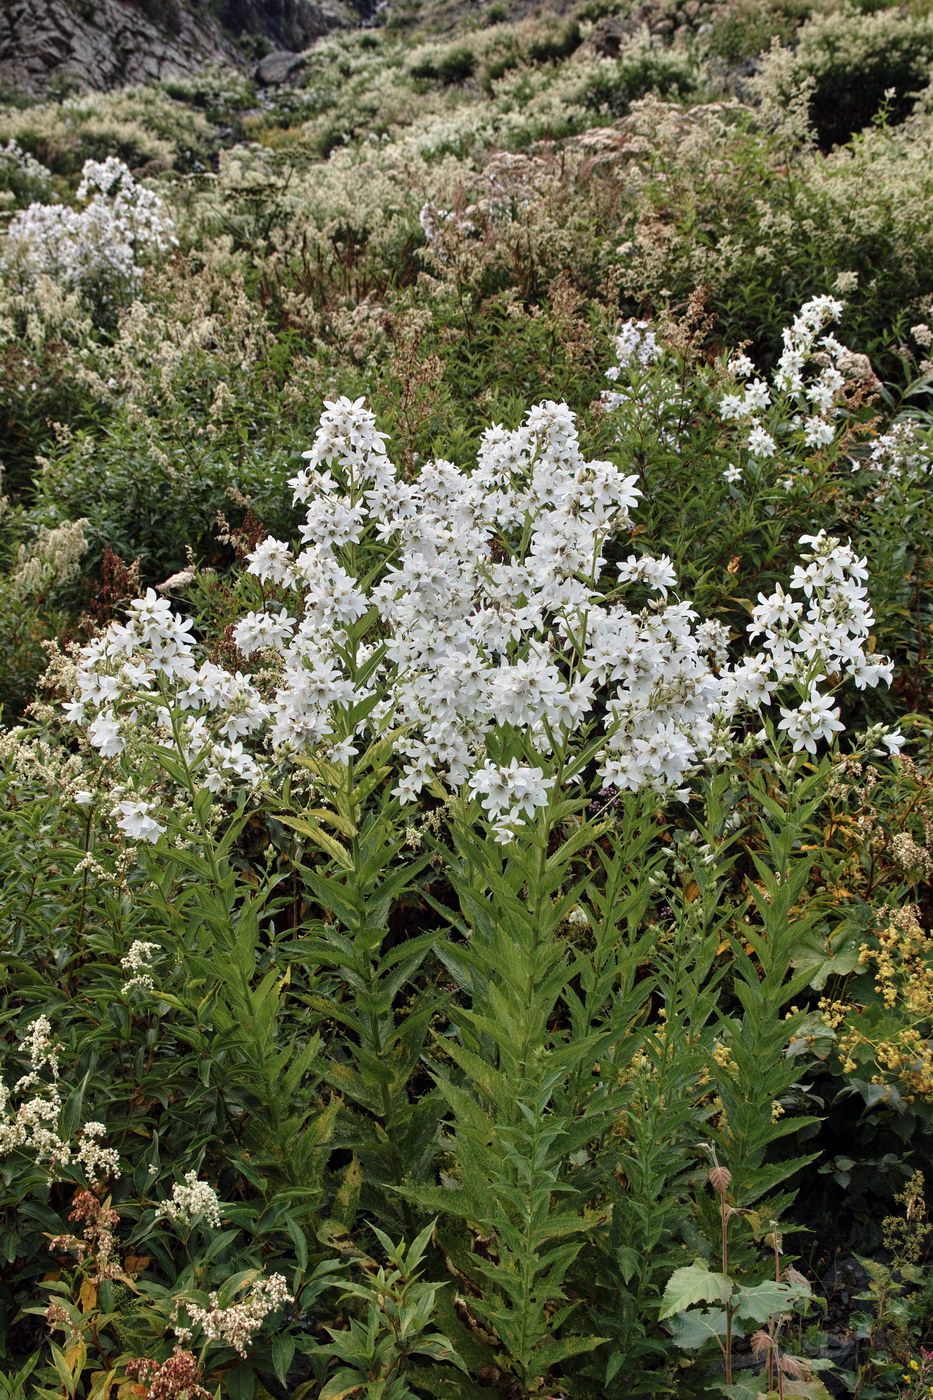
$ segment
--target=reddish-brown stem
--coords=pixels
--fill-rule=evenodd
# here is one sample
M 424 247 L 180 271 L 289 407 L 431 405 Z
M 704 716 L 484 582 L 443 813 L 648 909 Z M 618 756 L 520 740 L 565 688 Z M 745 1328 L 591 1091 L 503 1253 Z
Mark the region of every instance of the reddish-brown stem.
M 726 1326 L 724 1359 L 726 1383 L 731 1386 L 732 1380 L 732 1331 L 733 1311 L 727 1301 L 726 1306 Z M 724 1195 L 720 1192 L 721 1239 L 722 1273 L 728 1278 L 728 1218 L 727 1207 Z

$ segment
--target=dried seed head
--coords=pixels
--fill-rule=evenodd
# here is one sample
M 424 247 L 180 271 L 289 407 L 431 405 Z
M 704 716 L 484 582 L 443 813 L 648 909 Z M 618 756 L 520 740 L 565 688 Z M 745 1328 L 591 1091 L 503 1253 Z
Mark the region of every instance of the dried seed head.
M 732 1173 L 725 1167 L 718 1165 L 709 1170 L 708 1176 L 708 1180 L 720 1197 L 724 1197 L 732 1180 Z
M 812 1373 L 806 1359 L 788 1355 L 782 1355 L 778 1363 L 782 1372 L 792 1378 L 807 1381 L 811 1379 Z

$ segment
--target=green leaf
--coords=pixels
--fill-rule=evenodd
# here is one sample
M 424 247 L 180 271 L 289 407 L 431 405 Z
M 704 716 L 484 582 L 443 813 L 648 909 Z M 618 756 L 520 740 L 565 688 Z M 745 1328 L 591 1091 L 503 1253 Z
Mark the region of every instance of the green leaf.
M 284 1218 L 285 1227 L 294 1246 L 297 1260 L 302 1272 L 307 1271 L 308 1259 L 308 1248 L 306 1236 L 298 1224 L 290 1215 L 286 1214 Z
M 659 1320 L 663 1320 L 685 1310 L 693 1304 L 699 1302 L 714 1302 L 725 1303 L 729 1301 L 733 1287 L 732 1281 L 724 1274 L 711 1272 L 704 1261 L 697 1259 L 693 1264 L 677 1269 L 668 1282 L 662 1300 Z
M 272 1356 L 274 1369 L 279 1380 L 284 1387 L 287 1383 L 287 1374 L 296 1349 L 295 1341 L 291 1336 L 284 1334 L 279 1334 L 272 1340 Z
M 324 808 L 312 808 L 308 814 L 316 818 L 318 822 L 325 822 L 333 826 L 350 840 L 358 834 L 358 829 L 355 824 L 339 814 Z
M 775 1314 L 783 1314 L 789 1312 L 793 1302 L 801 1298 L 810 1296 L 809 1286 L 766 1281 L 753 1287 L 741 1287 L 735 1290 L 736 1316 L 764 1324 Z
M 564 1338 L 546 1338 L 541 1345 L 542 1360 L 546 1360 L 549 1367 L 560 1363 L 572 1357 L 585 1354 L 612 1339 L 606 1337 L 578 1335 Z
M 354 1154 L 344 1171 L 341 1183 L 337 1190 L 331 1209 L 331 1216 L 334 1221 L 340 1223 L 347 1232 L 352 1228 L 357 1211 L 362 1183 L 362 1171 L 359 1158 Z
M 322 829 L 319 825 L 283 814 L 275 814 L 277 819 L 317 845 L 335 860 L 338 865 L 348 871 L 353 869 L 353 861 L 349 852 L 337 840 Z
M 797 1379 L 791 1380 L 785 1379 L 783 1388 L 784 1400 L 832 1400 L 831 1394 L 823 1383 L 818 1379 L 807 1381 Z
M 343 1368 L 332 1376 L 319 1395 L 319 1400 L 345 1400 L 349 1397 L 363 1390 L 366 1383 L 365 1377 L 358 1372 L 347 1368 Z
M 675 1317 L 670 1325 L 673 1340 L 676 1345 L 684 1350 L 697 1350 L 710 1341 L 725 1336 L 727 1317 L 724 1309 L 703 1309 L 682 1312 Z
M 256 1380 L 252 1366 L 245 1364 L 235 1366 L 224 1375 L 225 1384 L 224 1388 L 230 1400 L 252 1400 L 255 1392 Z

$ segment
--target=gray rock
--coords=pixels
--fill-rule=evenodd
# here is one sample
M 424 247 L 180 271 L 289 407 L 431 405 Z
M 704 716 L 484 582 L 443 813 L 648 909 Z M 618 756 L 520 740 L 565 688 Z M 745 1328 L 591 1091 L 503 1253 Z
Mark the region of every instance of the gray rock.
M 351 7 L 345 7 L 341 0 L 331 5 L 324 5 L 317 0 L 218 0 L 218 11 L 226 29 L 233 33 L 264 34 L 279 51 L 300 52 L 318 39 L 345 23 L 359 22 L 360 16 L 372 9 L 371 0 L 359 0 Z
M 254 76 L 256 83 L 263 87 L 288 83 L 297 84 L 307 67 L 307 61 L 301 54 L 288 51 L 280 50 L 271 53 L 262 58 L 255 68 Z
M 148 12 L 126 0 L 4 0 L 0 10 L 0 87 L 28 96 L 41 96 L 54 82 L 61 88 L 77 90 L 102 89 L 171 76 L 197 73 L 206 63 L 242 63 L 242 56 L 209 12 L 196 13 L 178 4 L 147 5 Z
M 635 29 L 634 25 L 615 16 L 608 16 L 599 20 L 594 26 L 584 45 L 588 56 L 617 58 L 631 37 Z
M 206 64 L 246 65 L 247 59 L 232 36 L 265 38 L 277 47 L 259 66 L 272 74 L 279 74 L 284 57 L 294 66 L 285 75 L 258 79 L 269 84 L 290 81 L 299 75 L 301 60 L 298 51 L 335 29 L 359 23 L 371 0 L 358 0 L 354 6 L 335 0 L 320 4 L 315 0 L 0 0 L 0 91 L 36 98 L 51 90 L 100 90 L 173 76 L 197 74 Z

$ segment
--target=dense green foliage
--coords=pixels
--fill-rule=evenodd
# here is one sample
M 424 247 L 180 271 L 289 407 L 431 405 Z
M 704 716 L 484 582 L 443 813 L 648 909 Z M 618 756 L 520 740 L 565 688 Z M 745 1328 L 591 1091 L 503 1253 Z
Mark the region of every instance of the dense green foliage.
M 0 111 L 0 199 L 10 227 L 35 203 L 80 211 L 83 163 L 118 157 L 161 202 L 175 243 L 137 242 L 138 269 L 110 260 L 38 263 L 34 232 L 0 247 L 0 704 L 0 1395 L 15 1400 L 412 1400 L 608 1400 L 715 1395 L 919 1400 L 929 1393 L 933 1272 L 925 1197 L 933 1178 L 933 773 L 931 768 L 933 204 L 933 21 L 927 7 L 721 0 L 590 1 L 569 14 L 511 19 L 506 8 L 392 7 L 384 26 L 323 39 L 309 54 L 303 86 L 264 94 L 233 72 Z M 600 696 L 581 736 L 490 725 L 489 756 L 554 780 L 507 842 L 466 783 L 431 781 L 410 804 L 398 792 L 403 727 L 361 740 L 348 762 L 309 739 L 273 780 L 210 792 L 179 739 L 185 708 L 167 693 L 161 736 L 139 700 L 137 743 L 108 754 L 64 718 L 81 645 L 100 635 L 150 586 L 187 617 L 208 661 L 275 691 L 275 658 L 238 651 L 233 630 L 247 610 L 294 606 L 286 588 L 247 571 L 246 558 L 269 537 L 298 545 L 291 486 L 328 400 L 366 397 L 404 484 L 437 458 L 469 470 L 492 423 L 514 431 L 541 400 L 570 405 L 584 457 L 631 475 L 640 493 L 631 528 L 605 543 L 609 573 L 630 555 L 665 557 L 698 618 L 724 628 L 722 667 L 747 654 L 751 610 L 793 575 L 805 537 L 828 531 L 866 560 L 872 650 L 892 658 L 892 685 L 868 688 L 828 675 L 842 726 L 830 743 L 792 747 L 782 691 L 742 718 L 721 756 L 690 770 L 687 796 L 601 787 L 593 759 L 611 711 Z M 771 378 L 800 305 L 823 296 L 843 301 L 838 346 L 815 350 L 808 374 L 841 365 L 827 439 L 810 438 Z M 748 421 L 723 411 L 743 348 L 772 389 L 755 420 L 774 452 L 750 448 Z M 362 693 L 387 641 L 374 608 L 355 620 L 345 666 Z M 341 553 L 342 568 L 369 586 L 399 548 L 372 528 Z M 637 317 L 660 356 L 627 363 L 615 339 Z M 161 824 L 151 840 L 119 808 L 144 793 Z M 527 547 L 504 527 L 490 545 L 490 571 Z M 374 701 L 338 709 L 348 739 L 364 732 Z M 645 588 L 640 617 L 662 609 Z M 900 757 L 881 741 L 899 725 Z

